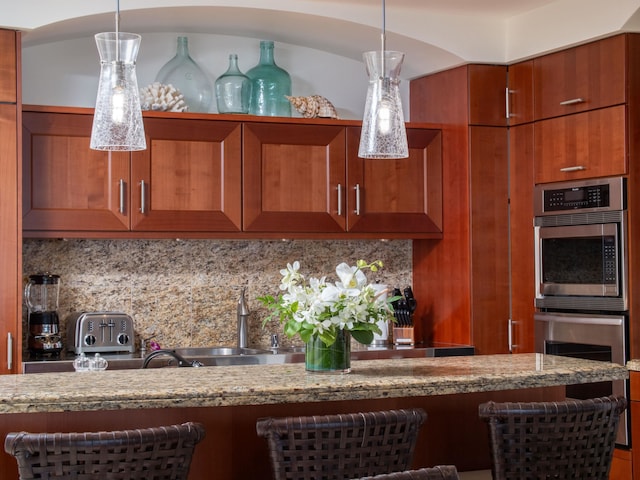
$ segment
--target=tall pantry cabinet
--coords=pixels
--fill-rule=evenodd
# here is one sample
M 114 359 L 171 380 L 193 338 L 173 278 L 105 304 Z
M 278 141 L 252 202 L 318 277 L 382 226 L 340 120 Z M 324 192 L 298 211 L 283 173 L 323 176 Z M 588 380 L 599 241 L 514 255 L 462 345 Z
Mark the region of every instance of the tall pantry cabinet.
M 20 77 L 20 33 L 8 30 L 0 30 L 0 273 L 0 374 L 17 373 L 20 365 L 21 340 L 19 326 L 21 315 L 22 286 L 21 251 L 21 211 L 20 196 L 21 173 L 19 169 L 20 141 L 21 108 L 20 101 L 21 84 Z
M 426 340 L 436 342 L 473 344 L 478 354 L 506 353 L 509 349 L 509 278 L 508 169 L 508 141 L 505 98 L 507 71 L 506 66 L 486 65 L 467 65 L 412 80 L 410 88 L 411 121 L 438 123 L 443 133 L 443 240 L 414 240 L 413 287 L 421 299 L 418 314 L 425 319 L 425 328 L 432 336 Z

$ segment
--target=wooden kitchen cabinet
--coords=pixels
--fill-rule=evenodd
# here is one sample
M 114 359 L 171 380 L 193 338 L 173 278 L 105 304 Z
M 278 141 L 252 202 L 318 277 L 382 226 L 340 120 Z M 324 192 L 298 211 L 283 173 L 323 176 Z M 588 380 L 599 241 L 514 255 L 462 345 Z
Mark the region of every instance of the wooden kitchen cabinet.
M 534 97 L 533 79 L 534 63 L 533 59 L 508 66 L 508 91 L 506 92 L 507 104 L 506 108 L 508 117 L 509 126 L 513 126 L 531 122 L 534 120 L 534 111 L 533 107 Z
M 236 232 L 241 230 L 241 123 L 219 121 L 146 118 L 144 123 L 147 142 L 147 150 L 131 153 L 131 230 L 138 231 L 215 232 Z
M 0 30 L 0 263 L 2 270 L 0 277 L 0 374 L 19 373 L 22 348 L 21 324 L 22 308 L 22 252 L 20 186 L 21 171 L 18 164 L 21 152 L 19 127 L 21 114 L 19 91 L 20 79 L 19 59 L 20 55 L 20 32 Z
M 345 150 L 346 132 L 343 126 L 260 123 L 246 123 L 243 128 L 243 227 L 244 231 L 269 232 L 342 232 L 346 230 L 346 205 L 342 204 L 346 187 L 346 154 Z
M 442 232 L 442 206 L 441 143 L 439 130 L 415 128 L 408 128 L 409 158 L 393 160 L 363 160 L 357 156 L 360 128 L 326 125 L 247 123 L 244 127 L 243 144 L 244 177 L 243 186 L 243 230 L 251 232 L 313 232 L 317 233 L 344 232 L 405 235 Z
M 73 232 L 191 231 L 238 231 L 240 227 L 240 181 L 241 163 L 240 125 L 236 123 L 146 118 L 145 125 L 148 148 L 142 152 L 106 152 L 91 150 L 89 144 L 93 118 L 91 114 L 26 111 L 23 120 L 23 204 L 24 208 L 23 227 L 24 231 Z
M 477 354 L 508 353 L 509 281 L 508 140 L 506 124 L 506 102 L 507 70 L 505 66 L 485 65 L 466 65 L 412 80 L 410 91 L 412 121 L 442 124 L 443 178 L 443 201 L 444 205 L 443 236 L 441 240 L 415 240 L 413 244 L 413 286 L 415 294 L 421 298 L 416 315 L 426 333 L 426 341 L 474 345 Z M 484 88 L 484 98 L 496 99 L 483 111 L 474 101 Z
M 23 230 L 28 231 L 46 230 L 51 231 L 125 231 L 129 229 L 129 217 L 123 196 L 125 187 L 130 184 L 129 152 L 107 152 L 90 150 L 89 145 L 93 117 L 89 115 L 24 111 L 23 116 L 23 203 Z
M 623 34 L 600 40 L 540 57 L 534 59 L 534 71 L 535 99 L 534 108 L 536 120 L 544 119 L 596 109 L 625 103 L 627 82 L 626 48 L 627 36 Z
M 511 322 L 511 352 L 516 353 L 535 352 L 534 337 L 535 292 L 534 237 L 533 219 L 534 175 L 534 123 L 509 127 L 509 203 L 510 278 Z
M 543 183 L 620 175 L 625 175 L 627 171 L 626 110 L 624 105 L 584 112 L 535 122 L 535 183 Z

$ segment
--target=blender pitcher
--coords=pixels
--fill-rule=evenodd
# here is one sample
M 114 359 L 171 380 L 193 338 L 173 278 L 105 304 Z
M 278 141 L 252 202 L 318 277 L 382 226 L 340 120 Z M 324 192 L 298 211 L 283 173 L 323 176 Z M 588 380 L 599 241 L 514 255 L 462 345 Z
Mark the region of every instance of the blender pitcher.
M 58 306 L 60 279 L 58 275 L 46 273 L 42 274 L 30 275 L 24 291 L 25 301 L 28 308 L 28 323 L 29 327 L 28 348 L 31 354 L 38 356 L 45 354 L 57 356 L 62 349 L 62 343 L 59 328 Z
M 26 285 L 24 294 L 29 313 L 38 312 L 52 312 L 57 311 L 58 307 L 60 277 L 57 275 L 45 273 L 43 274 L 29 275 L 29 281 Z

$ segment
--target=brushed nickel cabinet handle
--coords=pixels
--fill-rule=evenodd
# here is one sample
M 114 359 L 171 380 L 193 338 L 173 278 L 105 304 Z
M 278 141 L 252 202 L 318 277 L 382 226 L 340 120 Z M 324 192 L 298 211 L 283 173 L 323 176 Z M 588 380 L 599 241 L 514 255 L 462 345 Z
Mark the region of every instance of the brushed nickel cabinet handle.
M 580 165 L 576 166 L 560 168 L 561 173 L 562 172 L 569 172 L 582 171 L 588 169 L 584 166 Z
M 584 102 L 584 99 L 582 98 L 575 98 L 573 99 L 567 100 L 560 102 L 560 105 L 566 106 L 578 104 Z
M 360 214 L 360 185 L 356 183 L 355 187 L 356 199 L 356 204 L 355 213 L 358 217 Z
M 141 180 L 140 184 L 141 190 L 141 196 L 140 211 L 142 214 L 146 213 L 146 185 L 144 180 Z
M 511 318 L 509 318 L 508 321 L 508 351 L 513 354 L 513 340 L 512 336 L 513 332 L 513 322 Z
M 510 94 L 514 92 L 507 87 L 505 90 L 505 113 L 506 119 L 507 119 L 511 118 L 510 109 Z
M 13 337 L 10 331 L 7 334 L 7 362 L 8 370 L 12 370 L 13 358 Z
M 125 184 L 123 179 L 120 179 L 119 182 L 119 210 L 118 208 L 119 213 L 124 214 L 124 206 L 125 200 L 124 196 L 125 190 Z
M 342 215 L 342 188 L 341 184 L 337 184 L 337 197 L 338 195 L 337 202 L 337 215 L 340 216 Z

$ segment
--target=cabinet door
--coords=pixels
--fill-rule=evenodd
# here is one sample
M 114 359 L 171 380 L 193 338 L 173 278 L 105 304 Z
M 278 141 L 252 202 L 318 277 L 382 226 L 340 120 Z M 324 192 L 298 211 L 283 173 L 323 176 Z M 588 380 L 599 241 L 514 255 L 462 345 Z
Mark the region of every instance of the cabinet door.
M 93 115 L 23 112 L 23 230 L 79 231 L 129 230 L 129 220 L 124 199 L 126 188 L 129 181 L 129 153 L 96 151 L 89 148 Z
M 21 354 L 21 339 L 18 326 L 21 315 L 21 303 L 22 297 L 20 288 L 22 284 L 21 275 L 21 237 L 19 217 L 19 162 L 18 158 L 17 129 L 18 114 L 16 104 L 0 104 L 0 264 L 2 268 L 2 275 L 0 279 L 0 374 L 17 373 Z
M 533 60 L 513 64 L 508 67 L 508 77 L 507 108 L 509 121 L 509 125 L 517 125 L 533 121 L 534 120 L 533 95 Z
M 625 61 L 626 57 L 626 34 L 612 37 L 540 57 L 534 60 L 535 106 L 535 119 L 542 119 L 625 103 L 626 99 L 625 93 L 626 77 Z
M 348 162 L 347 188 L 346 195 L 347 223 L 349 232 L 396 233 L 442 233 L 442 145 L 441 132 L 436 130 L 413 128 L 406 128 L 409 148 L 409 157 L 404 159 L 374 159 L 364 160 L 358 156 L 360 128 L 349 127 L 347 140 Z
M 508 136 L 505 128 L 495 127 L 471 126 L 469 130 L 470 156 L 470 209 L 473 214 L 471 221 L 471 287 L 473 344 L 478 354 L 489 354 L 508 353 L 509 285 L 508 241 L 509 235 L 508 208 Z
M 506 101 L 507 73 L 507 68 L 503 66 L 474 64 L 468 66 L 469 104 L 469 124 L 474 125 L 499 126 L 507 126 Z
M 346 206 L 341 196 L 346 188 L 345 181 L 345 128 L 340 126 L 290 124 L 249 123 L 244 125 L 243 138 L 243 227 L 245 231 L 276 232 L 345 232 Z
M 512 321 L 511 337 L 513 353 L 529 353 L 534 351 L 534 298 L 535 294 L 534 261 L 533 197 L 534 181 L 533 153 L 534 145 L 534 124 L 529 124 L 509 128 L 509 204 L 510 244 L 510 278 L 511 312 L 510 317 Z
M 15 103 L 17 99 L 17 61 L 18 57 L 17 42 L 20 40 L 15 31 L 5 30 L 0 30 L 0 102 L 7 103 Z
M 626 106 L 617 106 L 608 108 L 535 122 L 535 183 L 542 183 L 627 174 L 627 151 L 625 131 Z
M 240 123 L 195 120 L 145 118 L 145 130 L 147 141 L 147 150 L 132 153 L 131 230 L 146 231 L 207 232 L 218 231 L 222 232 L 239 231 L 241 224 L 241 129 Z

